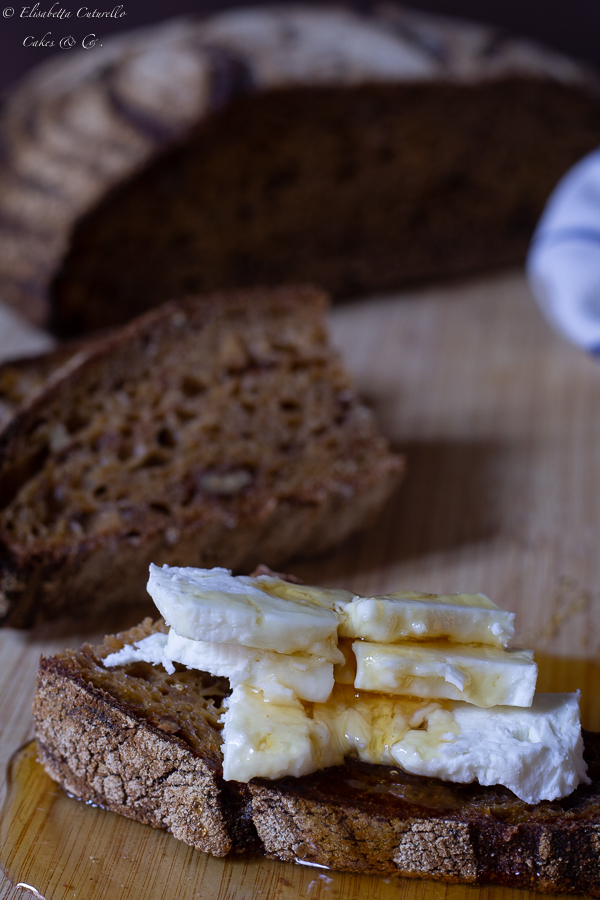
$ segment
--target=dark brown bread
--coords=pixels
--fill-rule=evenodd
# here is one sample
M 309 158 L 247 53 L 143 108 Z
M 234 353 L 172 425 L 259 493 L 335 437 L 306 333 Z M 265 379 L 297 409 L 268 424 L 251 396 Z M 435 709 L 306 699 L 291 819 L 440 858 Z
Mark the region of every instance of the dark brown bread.
M 107 337 L 94 341 L 65 364 L 15 417 L 0 436 L 0 612 L 11 624 L 22 625 L 37 617 L 144 600 L 149 562 L 204 566 L 227 565 L 246 572 L 260 561 L 276 566 L 294 554 L 322 552 L 369 522 L 397 483 L 403 466 L 377 431 L 372 415 L 357 399 L 341 361 L 328 342 L 325 324 L 326 296 L 308 286 L 236 293 L 172 303 L 149 313 Z
M 161 668 L 138 663 L 104 670 L 102 658 L 163 625 L 147 622 L 92 649 L 89 645 L 41 661 L 34 712 L 39 757 L 51 776 L 73 794 L 117 812 L 166 829 L 196 848 L 219 855 L 252 848 L 286 861 L 308 861 L 344 871 L 429 878 L 447 882 L 491 883 L 546 892 L 581 892 L 600 897 L 600 734 L 584 734 L 591 786 L 582 786 L 564 800 L 526 805 L 505 788 L 456 785 L 410 775 L 393 768 L 354 762 L 305 777 L 275 781 L 255 780 L 246 786 L 222 781 L 217 717 L 226 688 L 221 680 L 179 668 L 171 677 Z
M 312 279 L 339 294 L 385 289 L 423 278 L 436 278 L 521 260 L 534 222 L 559 175 L 600 141 L 599 101 L 594 81 L 581 66 L 528 42 L 510 39 L 487 27 L 424 15 L 388 4 L 361 15 L 334 7 L 291 5 L 231 10 L 204 18 L 178 20 L 104 41 L 93 52 L 53 59 L 28 76 L 5 102 L 0 119 L 0 295 L 40 325 L 51 321 L 63 335 L 119 322 L 171 297 L 222 287 Z
M 340 88 L 294 88 L 240 100 L 199 127 L 182 146 L 170 151 L 103 200 L 73 231 L 69 251 L 54 283 L 54 329 L 61 335 L 73 335 L 118 323 L 169 297 L 217 289 L 311 280 L 339 297 L 383 290 L 429 278 L 442 278 L 521 261 L 546 199 L 562 172 L 600 141 L 600 102 L 570 87 L 522 77 L 484 85 L 376 85 Z

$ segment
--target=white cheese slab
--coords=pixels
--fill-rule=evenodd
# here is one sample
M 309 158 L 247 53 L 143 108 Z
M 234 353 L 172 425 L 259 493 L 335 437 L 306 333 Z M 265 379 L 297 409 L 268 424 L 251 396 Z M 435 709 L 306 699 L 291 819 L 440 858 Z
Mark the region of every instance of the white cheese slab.
M 239 684 L 229 698 L 224 727 L 225 778 L 245 782 L 254 777 L 278 778 L 288 775 L 300 776 L 341 762 L 345 756 L 354 756 L 369 763 L 396 765 L 408 772 L 457 783 L 503 784 L 527 803 L 558 799 L 571 793 L 580 783 L 589 783 L 583 753 L 577 694 L 538 694 L 529 710 L 509 707 L 486 709 L 455 701 L 429 701 L 364 693 L 336 685 L 329 703 L 306 707 L 291 694 L 273 704 L 260 692 Z
M 388 595 L 368 598 L 357 597 L 344 607 L 344 618 L 338 631 L 341 636 L 358 638 L 385 643 L 443 638 L 460 643 L 477 643 L 504 648 L 514 636 L 514 614 L 501 610 L 483 594 L 459 594 L 441 595 L 402 591 Z
M 266 696 L 275 700 L 283 691 L 292 690 L 297 698 L 314 702 L 326 702 L 333 687 L 333 664 L 322 657 L 301 654 L 285 655 L 270 651 L 265 651 L 236 644 L 221 644 L 196 641 L 180 637 L 171 628 L 164 652 L 168 659 L 194 669 L 205 671 L 213 675 L 227 677 L 232 688 L 245 681 L 249 687 L 261 689 Z
M 487 647 L 477 647 L 446 643 L 383 644 L 356 640 L 352 645 L 357 665 L 354 686 L 361 690 L 430 698 L 462 700 L 481 707 L 504 705 L 527 707 L 532 703 L 537 677 L 537 667 L 533 660 L 533 652 L 528 650 L 503 650 Z
M 344 747 L 333 743 L 328 722 L 317 722 L 308 716 L 306 709 L 290 690 L 287 698 L 280 696 L 277 702 L 269 701 L 261 691 L 240 684 L 234 688 L 226 703 L 223 733 L 224 779 L 246 782 L 255 777 L 274 779 L 290 775 L 298 777 L 343 762 Z
M 483 785 L 503 784 L 525 802 L 533 804 L 543 800 L 552 800 L 567 796 L 581 783 L 589 783 L 583 758 L 583 746 L 579 715 L 579 693 L 573 694 L 537 694 L 530 708 L 498 707 L 486 710 L 463 704 L 455 704 L 443 712 L 451 716 L 455 723 L 450 729 L 444 716 L 437 722 L 435 714 L 428 716 L 425 730 L 411 730 L 391 748 L 391 755 L 398 765 L 416 775 L 431 776 L 458 783 L 477 781 Z
M 338 662 L 341 658 L 336 646 L 338 621 L 338 616 L 331 608 L 303 599 L 285 599 L 255 586 L 256 579 L 235 577 L 226 569 L 207 569 L 151 566 L 148 590 L 161 614 L 180 636 L 195 640 L 219 643 L 237 643 L 256 648 L 276 651 L 283 654 L 301 652 L 325 657 L 331 662 Z

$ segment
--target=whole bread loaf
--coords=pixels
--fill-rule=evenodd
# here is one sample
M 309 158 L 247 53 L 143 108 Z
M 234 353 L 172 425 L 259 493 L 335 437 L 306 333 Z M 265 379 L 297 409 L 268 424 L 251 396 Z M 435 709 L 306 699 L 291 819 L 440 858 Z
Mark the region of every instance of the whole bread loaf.
M 557 54 L 483 26 L 433 17 L 389 5 L 361 14 L 339 8 L 291 5 L 228 10 L 205 18 L 181 19 L 103 41 L 101 47 L 52 60 L 30 74 L 8 99 L 0 117 L 0 296 L 41 325 L 51 323 L 62 336 L 115 324 L 174 297 L 223 288 L 310 280 L 339 295 L 348 295 L 520 261 L 547 196 L 566 169 L 600 142 L 600 106 L 594 81 L 584 69 Z
M 526 805 L 505 788 L 457 785 L 407 774 L 395 768 L 354 762 L 303 777 L 269 781 L 256 779 L 245 785 L 223 781 L 218 719 L 228 683 L 181 667 L 170 676 L 160 666 L 138 663 L 106 669 L 101 662 L 107 655 L 165 626 L 149 619 L 128 632 L 107 638 L 98 648 L 88 646 L 41 660 L 34 709 L 38 757 L 50 775 L 73 795 L 167 831 L 196 848 L 219 856 L 252 849 L 283 860 L 312 863 L 344 871 L 429 878 L 447 882 L 490 883 L 545 892 L 581 892 L 600 897 L 600 734 L 584 734 L 590 783 L 563 800 Z
M 209 566 L 225 564 L 244 571 L 261 560 L 274 565 L 293 555 L 322 552 L 369 522 L 397 483 L 403 466 L 377 431 L 372 415 L 358 400 L 339 357 L 328 342 L 325 323 L 327 297 L 317 289 L 299 287 L 242 292 L 171 303 L 149 313 L 108 336 L 90 342 L 59 368 L 26 402 L 0 435 L 0 610 L 5 620 L 16 625 L 66 610 L 82 614 L 88 609 L 144 600 L 149 562 Z

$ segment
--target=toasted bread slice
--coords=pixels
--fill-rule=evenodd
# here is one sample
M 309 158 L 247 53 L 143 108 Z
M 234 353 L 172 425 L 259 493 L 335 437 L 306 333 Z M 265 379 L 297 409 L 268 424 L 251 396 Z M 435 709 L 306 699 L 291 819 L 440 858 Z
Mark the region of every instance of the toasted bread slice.
M 585 733 L 586 757 L 592 782 L 562 800 L 528 806 L 505 788 L 457 785 L 403 773 L 400 769 L 348 761 L 345 765 L 302 777 L 269 781 L 257 779 L 246 785 L 223 781 L 218 718 L 228 684 L 215 677 L 179 668 L 173 675 L 144 663 L 104 669 L 104 657 L 164 626 L 148 619 L 128 632 L 107 638 L 99 647 L 88 646 L 41 660 L 34 710 L 38 755 L 49 774 L 73 795 L 169 832 L 196 848 L 219 856 L 238 851 L 256 850 L 281 860 L 313 863 L 344 871 L 429 878 L 447 882 L 493 883 L 545 892 L 585 892 L 600 898 L 600 734 Z
M 371 413 L 358 401 L 342 363 L 328 341 L 325 327 L 326 295 L 311 287 L 293 287 L 232 293 L 168 304 L 89 344 L 71 359 L 23 406 L 0 436 L 0 614 L 17 626 L 38 616 L 144 600 L 149 562 L 249 569 L 260 561 L 276 566 L 294 554 L 322 552 L 365 524 L 380 507 L 398 481 L 403 466 L 378 433 Z

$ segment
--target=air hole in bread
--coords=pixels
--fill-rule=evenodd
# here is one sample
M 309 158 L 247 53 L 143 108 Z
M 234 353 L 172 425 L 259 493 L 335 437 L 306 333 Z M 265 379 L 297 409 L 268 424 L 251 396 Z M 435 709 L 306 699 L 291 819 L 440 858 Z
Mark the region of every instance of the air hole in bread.
M 188 375 L 182 381 L 181 386 L 181 390 L 184 395 L 189 398 L 194 398 L 206 390 L 206 386 L 196 379 Z
M 172 511 L 170 507 L 167 504 L 159 502 L 153 502 L 149 504 L 149 509 L 150 509 L 160 514 L 167 516 L 171 515 Z
M 157 435 L 157 443 L 161 446 L 167 448 L 174 448 L 177 444 L 177 438 L 172 429 L 165 427 L 160 430 Z
M 150 452 L 139 464 L 136 468 L 151 468 L 164 466 L 169 462 L 169 458 L 166 454 L 157 452 Z

